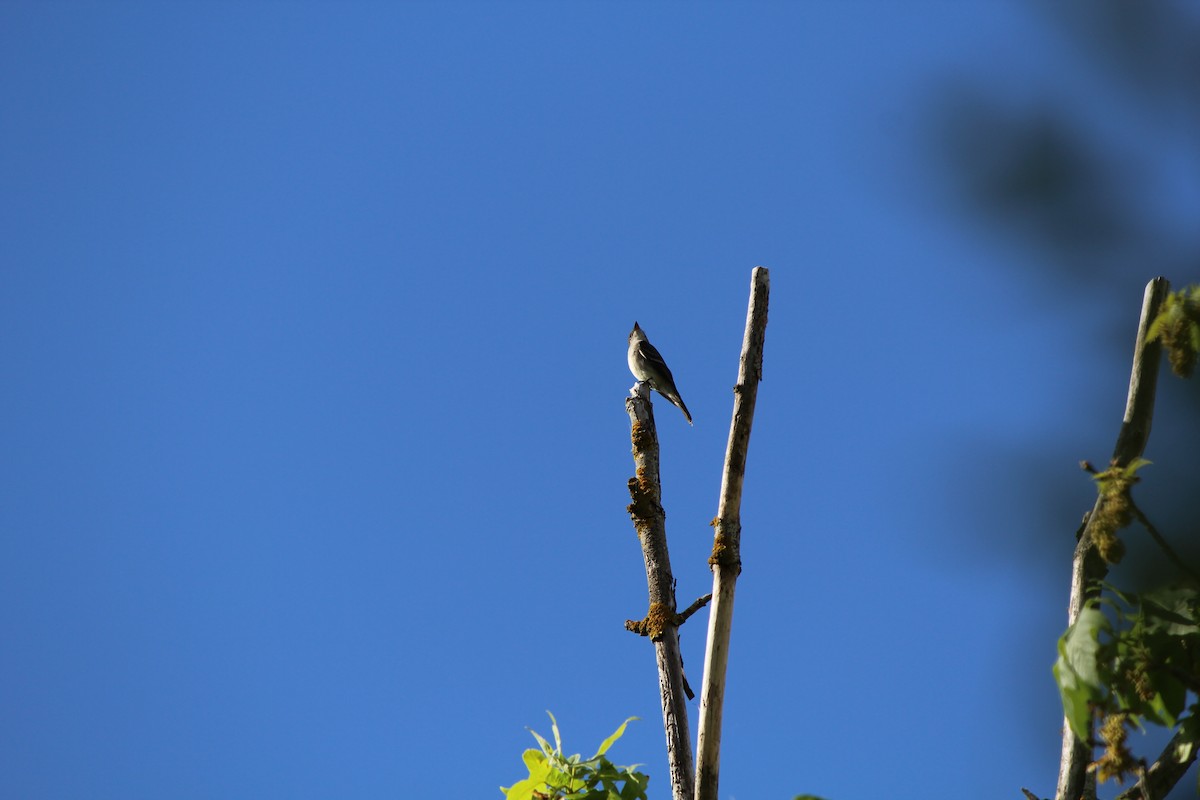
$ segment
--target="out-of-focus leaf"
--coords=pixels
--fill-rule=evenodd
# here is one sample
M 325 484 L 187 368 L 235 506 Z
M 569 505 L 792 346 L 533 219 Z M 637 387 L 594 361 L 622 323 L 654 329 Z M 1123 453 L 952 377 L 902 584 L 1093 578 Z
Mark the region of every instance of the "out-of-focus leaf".
M 1086 607 L 1080 613 L 1075 622 L 1060 639 L 1058 647 L 1059 656 L 1052 670 L 1062 696 L 1064 714 L 1073 731 L 1080 739 L 1087 740 L 1090 734 L 1091 713 L 1090 704 L 1101 700 L 1107 692 L 1101 680 L 1098 658 L 1100 648 L 1099 637 L 1100 632 L 1109 628 L 1109 622 L 1100 611 L 1092 607 Z

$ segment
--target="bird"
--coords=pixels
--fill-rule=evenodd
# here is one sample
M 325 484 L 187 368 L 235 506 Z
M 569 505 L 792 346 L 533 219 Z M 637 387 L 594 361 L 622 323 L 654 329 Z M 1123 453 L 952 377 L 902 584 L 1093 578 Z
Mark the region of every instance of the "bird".
M 639 382 L 646 382 L 653 389 L 682 411 L 689 424 L 693 424 L 691 415 L 676 388 L 672 374 L 658 350 L 648 340 L 645 333 L 636 322 L 628 338 L 629 347 L 627 356 L 629 368 Z

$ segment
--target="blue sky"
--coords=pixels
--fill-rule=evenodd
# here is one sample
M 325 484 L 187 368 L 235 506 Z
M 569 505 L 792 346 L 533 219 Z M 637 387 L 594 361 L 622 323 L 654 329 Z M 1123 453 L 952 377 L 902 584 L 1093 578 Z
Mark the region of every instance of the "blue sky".
M 669 538 L 681 605 L 703 593 L 751 268 L 771 268 L 770 326 L 743 504 L 743 549 L 726 707 L 721 798 L 927 796 L 1015 797 L 1020 786 L 1052 793 L 1061 716 L 1049 669 L 1064 621 L 1073 517 L 1051 520 L 999 474 L 1020 446 L 1046 438 L 1037 458 L 1066 475 L 1110 449 L 1128 374 L 1110 358 L 1105 331 L 1132 332 L 1148 266 L 1069 291 L 1013 268 L 1046 256 L 960 215 L 925 125 L 945 84 L 975 74 L 1017 102 L 1045 91 L 1049 75 L 1098 109 L 1102 94 L 1048 19 L 1026 3 L 8 3 L 0 7 L 0 336 L 3 499 L 0 503 L 0 782 L 4 796 L 31 798 L 493 797 L 521 776 L 520 753 L 555 712 L 571 750 L 590 750 L 628 716 L 641 716 L 611 754 L 652 774 L 651 797 L 669 796 L 652 648 L 621 628 L 646 610 L 645 575 L 628 515 L 627 331 L 637 319 L 667 359 L 697 424 L 656 401 Z M 980 540 L 1039 525 L 1062 528 L 1048 564 Z M 701 615 L 682 631 L 689 674 L 698 686 L 705 626 Z M 1079 477 L 1067 506 L 1086 509 L 1092 489 Z M 1097 130 L 1123 124 L 1100 111 Z

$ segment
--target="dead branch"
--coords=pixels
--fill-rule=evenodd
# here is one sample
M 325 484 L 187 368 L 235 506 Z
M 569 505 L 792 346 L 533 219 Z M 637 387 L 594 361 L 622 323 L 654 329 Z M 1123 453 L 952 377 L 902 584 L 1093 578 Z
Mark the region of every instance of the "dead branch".
M 741 571 L 740 546 L 740 506 L 748 448 L 756 401 L 758 384 L 762 377 L 762 364 L 769 295 L 769 271 L 758 266 L 752 273 L 751 291 L 728 442 L 717 517 L 714 521 L 715 535 L 710 563 L 714 577 L 699 722 L 696 781 L 696 800 L 717 800 L 718 789 L 721 724 L 736 580 Z

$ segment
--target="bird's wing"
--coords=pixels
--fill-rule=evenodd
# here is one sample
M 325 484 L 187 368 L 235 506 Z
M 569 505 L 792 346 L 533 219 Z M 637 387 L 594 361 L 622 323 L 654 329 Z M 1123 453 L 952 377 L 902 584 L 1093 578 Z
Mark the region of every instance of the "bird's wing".
M 638 353 L 645 359 L 647 363 L 652 365 L 673 381 L 673 377 L 663 358 L 654 346 L 647 341 L 642 340 L 638 345 Z

